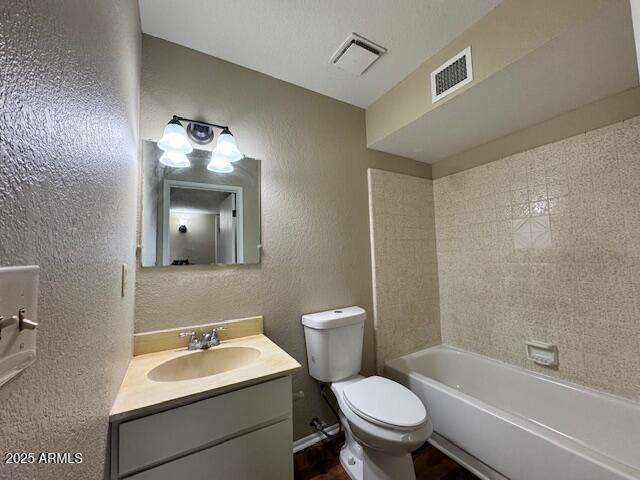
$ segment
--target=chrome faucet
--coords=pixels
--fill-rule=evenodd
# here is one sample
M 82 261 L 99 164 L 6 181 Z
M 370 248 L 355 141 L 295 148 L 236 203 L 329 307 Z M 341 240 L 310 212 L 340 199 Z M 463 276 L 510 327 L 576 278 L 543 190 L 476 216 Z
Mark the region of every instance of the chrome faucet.
M 216 327 L 218 328 L 213 328 L 211 332 L 204 334 L 201 341 L 202 342 L 201 349 L 208 349 L 212 347 L 220 345 L 220 339 L 217 332 L 225 329 L 222 327 Z
M 181 332 L 178 336 L 183 337 L 190 336 L 190 338 L 188 346 L 188 350 L 198 350 L 202 348 L 202 342 L 198 337 L 196 333 L 197 332 Z
M 218 335 L 218 331 L 224 330 L 224 327 L 218 327 L 213 329 L 210 333 L 204 333 L 200 339 L 196 332 L 185 332 L 179 333 L 180 337 L 190 336 L 190 338 L 188 346 L 188 350 L 205 350 L 220 344 L 220 339 Z

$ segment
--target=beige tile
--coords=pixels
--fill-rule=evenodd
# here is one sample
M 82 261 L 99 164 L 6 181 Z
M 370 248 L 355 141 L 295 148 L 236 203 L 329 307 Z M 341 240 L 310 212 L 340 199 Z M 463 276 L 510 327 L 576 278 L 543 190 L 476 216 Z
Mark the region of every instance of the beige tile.
M 377 366 L 381 371 L 385 360 L 405 354 L 427 346 L 439 344 L 441 340 L 438 301 L 438 282 L 434 212 L 433 181 L 372 169 L 369 172 L 369 189 L 372 251 L 374 264 L 374 322 Z M 476 217 L 494 215 L 494 196 L 481 192 L 489 180 L 485 171 L 476 173 L 476 203 L 450 201 L 454 195 L 441 196 L 441 205 L 449 220 L 446 225 L 440 225 L 440 234 L 454 243 L 459 235 L 455 227 L 457 220 L 473 211 Z M 458 188 L 455 178 L 445 181 L 453 189 Z
M 640 400 L 640 116 L 624 122 L 505 158 L 484 166 L 433 181 L 442 338 L 447 343 L 572 381 Z M 523 224 L 536 213 L 548 217 L 552 245 L 536 249 L 514 247 L 514 221 Z M 531 364 L 526 358 L 524 342 L 528 337 L 558 343 L 560 350 L 560 367 L 551 371 Z M 494 203 L 482 200 L 482 188 L 492 187 Z

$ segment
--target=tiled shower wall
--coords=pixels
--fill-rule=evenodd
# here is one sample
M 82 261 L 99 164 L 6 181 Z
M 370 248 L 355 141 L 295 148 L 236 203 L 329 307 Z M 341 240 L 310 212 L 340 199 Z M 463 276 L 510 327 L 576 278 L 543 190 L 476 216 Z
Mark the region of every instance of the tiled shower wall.
M 438 286 L 432 180 L 394 173 L 376 169 L 368 169 L 371 247 L 373 269 L 374 303 L 374 321 L 377 369 L 381 372 L 385 361 L 426 347 L 439 344 L 441 340 L 438 307 Z
M 640 401 L 640 116 L 630 120 L 518 154 L 463 172 L 435 180 L 434 191 L 441 319 L 443 342 L 517 365 Z M 525 341 L 530 339 L 558 344 L 560 365 L 557 370 L 536 366 L 526 358 Z

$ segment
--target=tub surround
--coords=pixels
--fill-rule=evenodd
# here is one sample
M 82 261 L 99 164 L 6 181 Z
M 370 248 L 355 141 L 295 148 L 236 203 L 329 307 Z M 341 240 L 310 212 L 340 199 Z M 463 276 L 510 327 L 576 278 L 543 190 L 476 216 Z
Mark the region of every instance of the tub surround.
M 372 255 L 372 265 L 376 359 L 378 372 L 382 372 L 385 361 L 441 342 L 439 315 L 438 283 L 433 196 L 433 182 L 428 179 L 368 168 L 369 196 L 370 235 Z
M 110 414 L 110 421 L 122 421 L 130 417 L 145 415 L 171 407 L 192 402 L 204 398 L 217 395 L 275 378 L 290 375 L 301 368 L 300 364 L 265 336 L 262 333 L 223 341 L 220 345 L 209 350 L 188 351 L 185 347 L 135 356 L 131 361 L 123 382 Z M 257 350 L 260 354 L 257 358 L 244 366 L 208 376 L 178 381 L 155 381 L 150 379 L 148 375 L 153 369 L 169 361 L 191 355 L 208 355 L 214 350 L 221 350 L 238 347 Z
M 441 321 L 443 342 L 513 364 L 635 400 L 640 400 L 640 327 L 638 306 L 640 299 L 640 213 L 640 116 L 635 118 L 534 149 L 434 181 L 435 210 Z M 555 370 L 537 366 L 526 358 L 526 340 L 537 340 L 558 345 L 560 366 Z M 522 234 L 541 234 L 534 243 L 523 242 Z

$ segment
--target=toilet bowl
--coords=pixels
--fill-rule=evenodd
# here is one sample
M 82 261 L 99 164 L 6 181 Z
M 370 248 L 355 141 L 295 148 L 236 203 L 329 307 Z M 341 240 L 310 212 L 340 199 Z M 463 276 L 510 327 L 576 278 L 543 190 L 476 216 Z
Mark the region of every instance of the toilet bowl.
M 379 376 L 365 377 L 360 375 L 363 333 L 366 314 L 360 307 L 350 307 L 302 316 L 310 371 L 311 376 L 322 382 L 328 382 L 338 402 L 340 422 L 345 433 L 345 444 L 341 450 L 340 461 L 352 480 L 415 480 L 411 452 L 426 442 L 433 430 L 423 403 L 415 394 L 405 387 L 391 380 Z
M 411 453 L 426 442 L 433 430 L 421 400 L 409 390 L 397 383 L 382 377 L 363 377 L 359 375 L 331 384 L 331 389 L 338 401 L 340 412 L 340 418 L 346 438 L 340 457 L 341 463 L 352 479 L 357 480 L 413 480 L 415 477 Z

